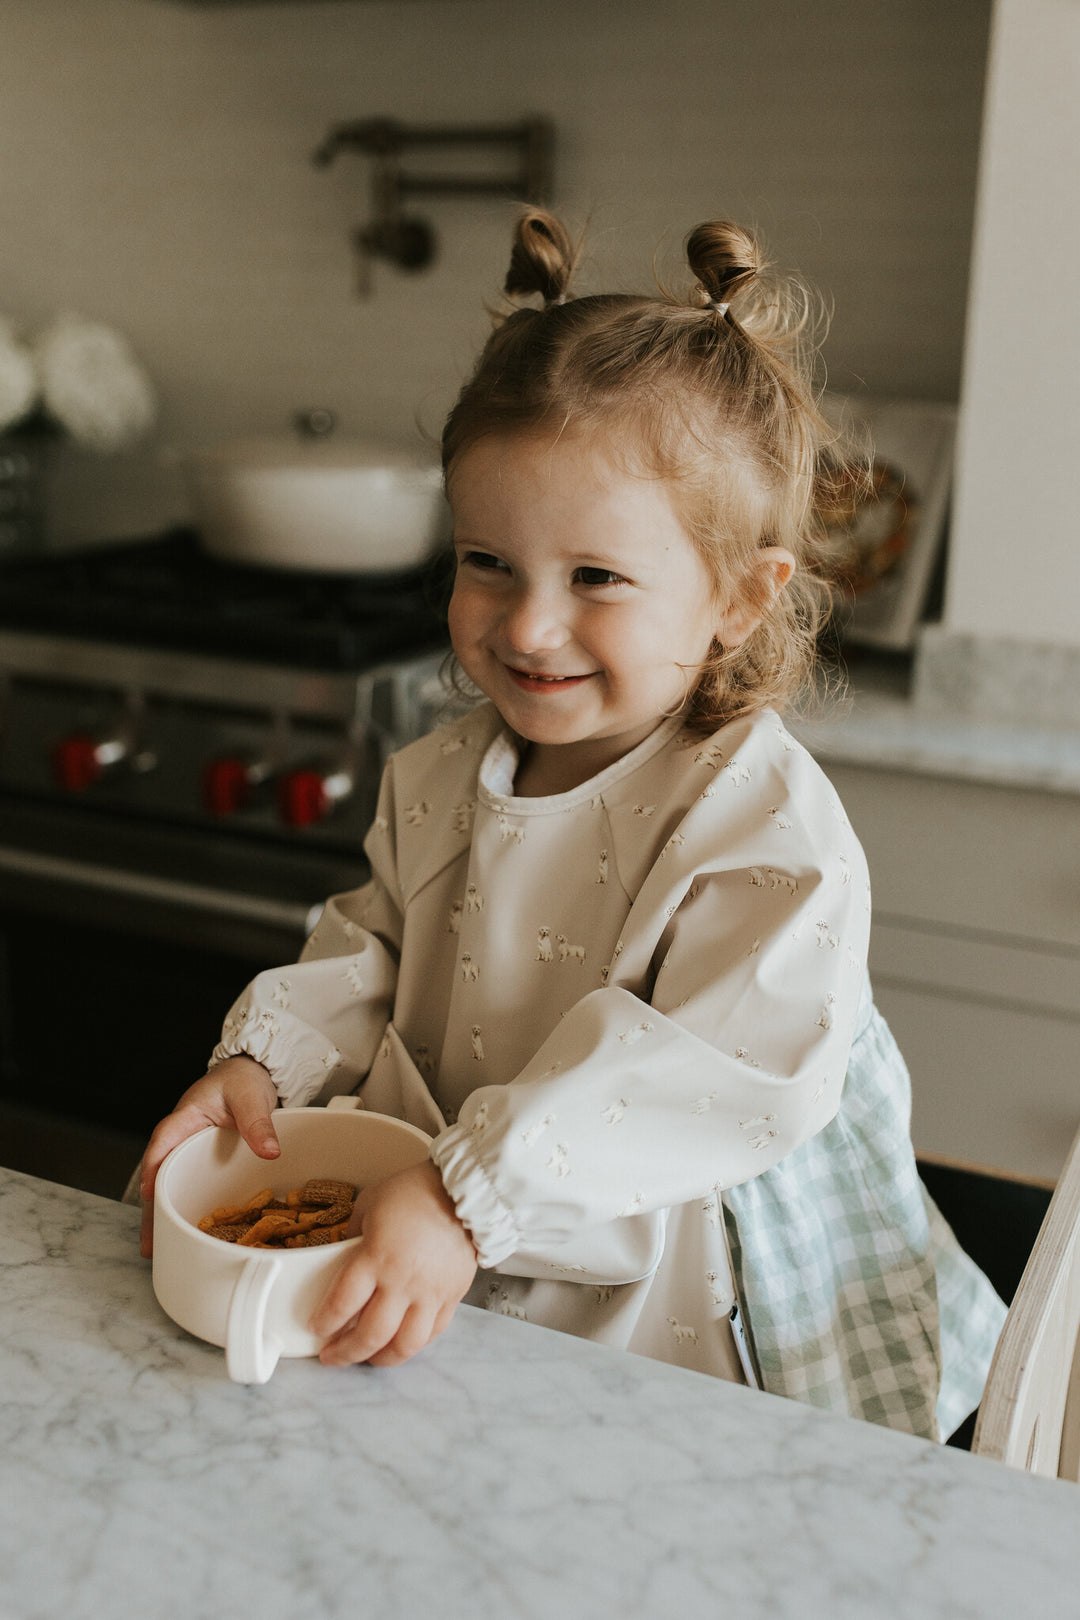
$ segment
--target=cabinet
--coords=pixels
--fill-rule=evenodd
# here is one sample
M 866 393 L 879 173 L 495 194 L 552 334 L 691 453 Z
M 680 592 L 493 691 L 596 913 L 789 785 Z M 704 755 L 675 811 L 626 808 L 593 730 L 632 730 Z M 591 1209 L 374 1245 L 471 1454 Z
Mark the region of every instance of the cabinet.
M 1080 797 L 824 762 L 867 853 L 875 901 L 870 963 L 877 1003 L 892 1027 L 910 1068 L 913 1088 L 913 1135 L 917 1151 L 1038 1178 L 1056 1178 L 1080 1121 Z

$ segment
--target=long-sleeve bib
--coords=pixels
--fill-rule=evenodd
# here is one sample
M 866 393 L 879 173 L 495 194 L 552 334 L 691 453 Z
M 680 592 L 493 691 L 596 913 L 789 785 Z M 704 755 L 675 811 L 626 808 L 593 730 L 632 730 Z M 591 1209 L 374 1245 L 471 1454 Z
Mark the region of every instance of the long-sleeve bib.
M 331 900 L 298 965 L 261 974 L 230 1013 L 215 1059 L 243 1050 L 266 1065 L 286 1103 L 362 1087 L 365 1106 L 409 1119 L 434 1135 L 432 1156 L 481 1256 L 473 1302 L 725 1376 L 738 1376 L 727 1321 L 733 1294 L 719 1194 L 766 1171 L 826 1126 L 838 1109 L 866 964 L 870 897 L 863 854 L 830 783 L 772 711 L 731 723 L 706 740 L 670 720 L 615 765 L 571 792 L 540 799 L 513 796 L 518 749 L 489 704 L 398 753 L 388 764 L 367 851 L 374 876 L 365 888 Z

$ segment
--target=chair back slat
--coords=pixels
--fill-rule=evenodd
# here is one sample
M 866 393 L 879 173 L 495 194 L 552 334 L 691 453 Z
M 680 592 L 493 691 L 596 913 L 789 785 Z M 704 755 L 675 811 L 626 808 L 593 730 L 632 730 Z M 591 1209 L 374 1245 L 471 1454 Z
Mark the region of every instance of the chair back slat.
M 1006 1318 L 992 1362 L 975 1429 L 972 1451 L 1035 1473 L 1076 1480 L 1080 1471 L 1080 1178 L 1080 1136 L 1078 1132 Z
M 1058 1474 L 1060 1478 L 1080 1483 L 1080 1333 L 1078 1333 L 1070 1374 L 1064 1414 Z

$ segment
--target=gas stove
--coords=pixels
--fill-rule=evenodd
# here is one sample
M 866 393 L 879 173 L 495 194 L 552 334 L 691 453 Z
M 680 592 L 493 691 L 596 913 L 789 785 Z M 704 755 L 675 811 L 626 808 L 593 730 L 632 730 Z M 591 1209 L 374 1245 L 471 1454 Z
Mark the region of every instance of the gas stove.
M 87 1184 L 118 1194 L 149 1130 L 204 1068 L 226 1010 L 244 983 L 261 968 L 294 960 L 328 895 L 358 886 L 369 875 L 362 848 L 386 755 L 440 721 L 447 701 L 439 674 L 447 649 L 441 602 L 446 593 L 441 565 L 376 578 L 285 573 L 226 565 L 205 555 L 190 530 L 0 566 L 0 1133 L 30 1122 L 41 1144 L 66 1131 L 88 1168 L 112 1141 L 124 1170 L 117 1186 L 106 1180 L 102 1163 Z M 69 1175 L 47 1153 L 22 1166 L 46 1177 Z
M 448 576 L 444 558 L 415 569 L 370 576 L 297 572 L 239 566 L 214 559 L 202 550 L 194 530 L 179 528 L 161 536 L 6 564 L 0 568 L 0 629 L 41 632 L 57 638 L 166 650 L 303 669 L 351 672 L 444 638 L 442 601 Z
M 377 577 L 297 574 L 227 565 L 205 555 L 192 531 L 177 530 L 156 538 L 6 564 L 0 571 L 0 901 L 25 904 L 28 888 L 42 905 L 85 905 L 130 924 L 130 908 L 174 913 L 170 939 L 212 917 L 214 943 L 242 938 L 245 954 L 270 945 L 267 930 L 300 940 L 312 909 L 328 892 L 363 880 L 362 839 L 370 822 L 386 754 L 438 723 L 447 700 L 439 675 L 447 650 L 442 604 L 446 581 L 444 563 Z

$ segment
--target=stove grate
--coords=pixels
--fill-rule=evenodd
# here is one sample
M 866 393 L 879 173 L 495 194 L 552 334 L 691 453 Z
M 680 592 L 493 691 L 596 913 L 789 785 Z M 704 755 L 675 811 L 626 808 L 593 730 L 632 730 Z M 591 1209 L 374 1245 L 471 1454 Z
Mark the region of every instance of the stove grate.
M 216 560 L 202 550 L 195 532 L 184 527 L 153 538 L 4 563 L 0 569 L 0 626 L 82 638 L 332 671 L 360 669 L 395 655 L 423 650 L 446 641 L 445 602 L 449 593 L 449 558 L 443 555 L 420 567 L 374 577 L 249 568 Z

